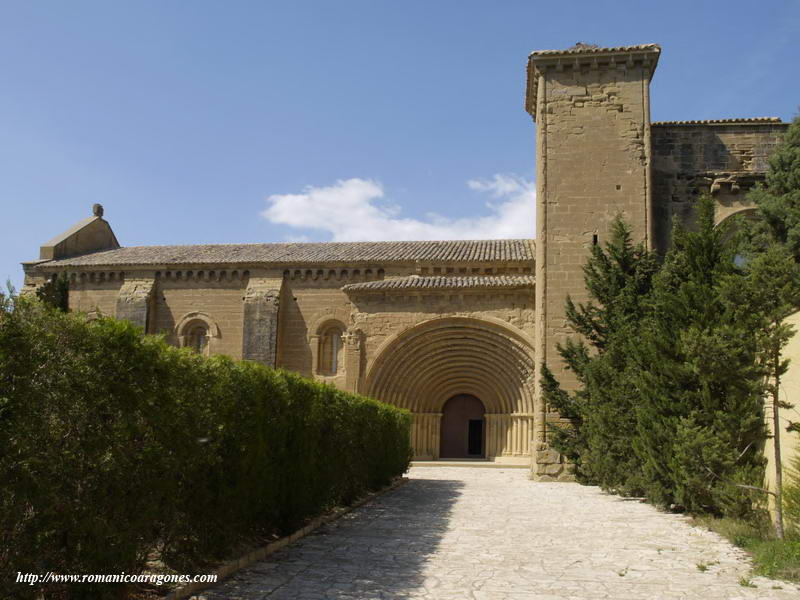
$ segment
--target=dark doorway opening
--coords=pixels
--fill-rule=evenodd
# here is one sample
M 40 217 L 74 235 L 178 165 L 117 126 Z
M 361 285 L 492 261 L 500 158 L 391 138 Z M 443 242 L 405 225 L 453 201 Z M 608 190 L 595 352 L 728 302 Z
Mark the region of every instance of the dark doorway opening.
M 481 401 L 474 396 L 464 394 L 451 397 L 445 404 L 442 411 L 440 458 L 481 458 L 485 456 L 485 421 L 484 417 L 485 409 Z
M 483 420 L 470 419 L 468 427 L 468 446 L 467 453 L 471 456 L 483 456 Z

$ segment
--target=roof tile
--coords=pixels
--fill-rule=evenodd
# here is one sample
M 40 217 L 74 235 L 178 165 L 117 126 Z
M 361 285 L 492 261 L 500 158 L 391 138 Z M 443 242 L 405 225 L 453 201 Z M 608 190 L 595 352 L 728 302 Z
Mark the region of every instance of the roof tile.
M 780 124 L 784 122 L 778 117 L 754 117 L 750 118 L 736 118 L 720 119 L 698 120 L 666 121 L 653 122 L 650 124 L 654 126 L 687 125 L 704 125 L 727 124 L 753 124 L 776 123 Z
M 506 240 L 478 240 L 362 242 L 284 243 L 126 247 L 43 263 L 44 268 L 63 267 L 152 265 L 243 264 L 253 265 L 264 264 L 294 265 L 307 264 L 398 262 L 428 261 L 433 262 L 454 262 L 531 261 L 535 259 L 534 240 L 528 239 Z
M 597 47 L 586 44 L 577 44 L 571 48 L 559 50 L 543 50 L 535 51 L 530 53 L 530 57 L 541 56 L 561 55 L 584 54 L 595 54 L 600 53 L 650 51 L 660 52 L 661 48 L 656 44 L 645 44 L 624 46 L 612 47 Z
M 465 276 L 413 276 L 368 282 L 349 284 L 342 287 L 347 292 L 378 292 L 404 290 L 455 289 L 525 289 L 534 287 L 535 279 L 532 275 Z

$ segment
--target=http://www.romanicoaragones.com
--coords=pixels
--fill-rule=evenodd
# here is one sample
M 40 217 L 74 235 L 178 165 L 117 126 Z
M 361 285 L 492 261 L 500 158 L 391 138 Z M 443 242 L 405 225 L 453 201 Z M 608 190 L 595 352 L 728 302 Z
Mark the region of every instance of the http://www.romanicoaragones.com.
M 123 572 L 114 574 L 60 574 L 49 571 L 43 574 L 17 572 L 16 583 L 26 583 L 30 585 L 41 585 L 59 583 L 147 583 L 156 585 L 169 584 L 208 583 L 216 583 L 218 575 L 214 574 L 188 575 L 182 574 L 141 574 L 131 574 Z

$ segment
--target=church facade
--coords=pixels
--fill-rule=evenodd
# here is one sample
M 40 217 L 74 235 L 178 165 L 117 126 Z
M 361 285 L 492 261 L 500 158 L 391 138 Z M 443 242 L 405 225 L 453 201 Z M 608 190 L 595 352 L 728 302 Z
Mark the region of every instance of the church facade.
M 40 247 L 40 259 L 25 263 L 25 293 L 32 293 L 54 275 L 68 274 L 70 309 L 93 315 L 100 313 L 130 320 L 149 333 L 164 333 L 170 342 L 206 354 L 223 354 L 286 369 L 409 409 L 413 416 L 412 442 L 416 459 L 485 459 L 503 463 L 531 464 L 535 479 L 569 480 L 569 468 L 547 442 L 547 423 L 559 420 L 539 398 L 537 368 L 545 361 L 568 386 L 571 378 L 557 360 L 556 345 L 570 335 L 564 316 L 565 297 L 584 298 L 582 268 L 591 245 L 603 242 L 613 217 L 622 212 L 640 241 L 662 252 L 668 247 L 672 217 L 690 219 L 697 194 L 707 191 L 716 198 L 718 223 L 734 214 L 751 210 L 745 192 L 765 175 L 767 158 L 788 125 L 774 118 L 653 123 L 649 116 L 649 86 L 662 50 L 656 45 L 601 48 L 580 44 L 568 50 L 535 52 L 529 55 L 525 107 L 536 123 L 537 222 L 531 225 L 531 239 L 507 240 L 313 243 L 121 247 L 98 205 L 94 214 Z

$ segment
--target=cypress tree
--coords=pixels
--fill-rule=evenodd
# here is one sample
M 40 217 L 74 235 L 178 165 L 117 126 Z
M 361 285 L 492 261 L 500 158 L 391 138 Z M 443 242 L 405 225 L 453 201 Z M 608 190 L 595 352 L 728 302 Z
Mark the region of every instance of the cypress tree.
M 800 262 L 800 115 L 791 122 L 782 142 L 769 157 L 769 167 L 764 184 L 758 185 L 748 193 L 748 198 L 757 205 L 760 219 L 756 227 L 762 249 L 774 242 L 784 245 L 791 254 Z
M 763 372 L 757 363 L 757 323 L 739 319 L 742 308 L 726 300 L 726 291 L 747 285 L 744 272 L 734 263 L 735 249 L 724 227 L 714 227 L 714 202 L 706 196 L 700 200 L 696 231 L 677 226 L 673 236 L 674 244 L 655 280 L 649 308 L 636 351 L 631 353 L 639 363 L 636 385 L 638 390 L 636 451 L 642 461 L 648 499 L 664 506 L 675 505 L 690 511 L 743 516 L 752 508 L 750 495 L 741 485 L 759 485 L 763 478 L 763 459 L 760 452 L 766 436 L 763 420 Z
M 609 240 L 604 246 L 594 245 L 584 270 L 584 279 L 590 300 L 584 304 L 577 304 L 569 297 L 566 303 L 566 315 L 570 326 L 582 337 L 570 340 L 557 348 L 567 367 L 575 373 L 580 386 L 573 394 L 564 391 L 546 365 L 542 370 L 542 389 L 545 400 L 571 423 L 571 427 L 551 427 L 551 442 L 575 467 L 576 478 L 581 482 L 597 484 L 607 490 L 625 494 L 639 494 L 642 488 L 640 460 L 631 450 L 636 427 L 634 404 L 638 397 L 630 370 L 635 366 L 629 355 L 629 342 L 637 337 L 643 310 L 642 303 L 649 293 L 653 277 L 658 269 L 658 260 L 655 254 L 632 242 L 630 229 L 619 216 L 612 224 Z
M 759 361 L 763 369 L 766 382 L 767 402 L 773 427 L 773 441 L 775 464 L 775 534 L 780 540 L 784 535 L 782 508 L 782 487 L 783 468 L 781 452 L 781 437 L 800 432 L 800 423 L 790 423 L 786 428 L 780 411 L 794 406 L 780 397 L 781 380 L 788 370 L 790 362 L 781 355 L 794 331 L 785 321 L 800 305 L 800 117 L 796 117 L 789 127 L 783 141 L 771 156 L 765 185 L 758 185 L 747 197 L 757 204 L 759 219 L 750 228 L 751 255 L 747 267 L 750 284 L 746 290 L 739 289 L 733 290 L 733 295 L 747 293 L 751 296 L 750 304 L 759 307 L 758 311 L 741 315 L 742 319 L 759 319 L 761 323 L 759 334 Z

